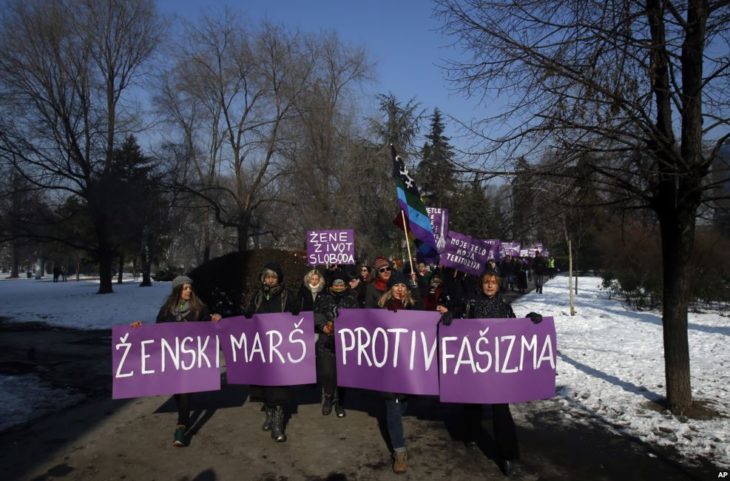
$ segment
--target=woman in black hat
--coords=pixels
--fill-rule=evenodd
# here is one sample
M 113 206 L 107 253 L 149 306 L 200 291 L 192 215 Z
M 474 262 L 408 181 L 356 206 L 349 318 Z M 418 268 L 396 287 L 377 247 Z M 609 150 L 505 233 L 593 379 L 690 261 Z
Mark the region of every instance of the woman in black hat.
M 254 313 L 271 313 L 290 312 L 297 315 L 301 308 L 299 299 L 288 291 L 283 284 L 284 276 L 280 265 L 274 261 L 266 263 L 260 274 L 260 285 L 248 304 L 243 310 L 244 317 L 250 318 Z M 285 442 L 287 438 L 285 431 L 285 414 L 284 407 L 290 403 L 291 399 L 290 387 L 286 386 L 261 386 L 251 385 L 251 396 L 262 399 L 264 404 L 265 420 L 261 428 L 265 431 L 271 431 L 271 438 L 278 442 Z
M 405 473 L 407 469 L 407 458 L 402 417 L 407 408 L 407 396 L 399 393 L 385 393 L 386 426 L 393 452 L 392 470 L 397 474 Z M 388 280 L 388 289 L 379 299 L 378 306 L 396 312 L 400 310 L 422 310 L 423 306 L 418 292 L 418 288 L 414 272 L 409 280 L 402 272 L 393 272 Z

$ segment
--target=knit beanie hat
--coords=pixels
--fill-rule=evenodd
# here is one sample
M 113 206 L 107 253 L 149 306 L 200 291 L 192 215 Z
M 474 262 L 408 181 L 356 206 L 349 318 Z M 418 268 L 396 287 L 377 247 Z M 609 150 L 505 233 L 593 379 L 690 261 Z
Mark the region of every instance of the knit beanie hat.
M 380 268 L 384 267 L 388 267 L 391 265 L 390 264 L 387 259 L 381 256 L 380 256 L 375 259 L 374 264 L 374 268 L 377 272 Z
M 408 279 L 402 272 L 396 271 L 392 273 L 387 285 L 390 290 L 394 285 L 399 284 L 404 284 L 408 287 L 410 287 L 409 284 Z
M 175 277 L 172 281 L 171 286 L 172 284 L 172 289 L 174 290 L 179 286 L 181 286 L 185 284 L 188 284 L 192 285 L 193 283 L 192 279 L 184 275 L 182 275 Z

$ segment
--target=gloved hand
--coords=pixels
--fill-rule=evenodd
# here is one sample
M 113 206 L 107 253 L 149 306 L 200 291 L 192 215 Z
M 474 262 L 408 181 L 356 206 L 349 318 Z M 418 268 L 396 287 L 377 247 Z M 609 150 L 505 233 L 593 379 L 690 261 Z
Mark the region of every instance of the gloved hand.
M 295 316 L 299 315 L 300 311 L 300 307 L 296 306 L 298 307 L 291 308 L 293 309 L 290 312 L 291 314 Z
M 247 319 L 251 319 L 253 316 L 253 312 L 248 310 L 246 310 L 243 312 L 243 316 Z
M 333 305 L 329 313 L 329 319 L 332 320 L 338 317 L 339 313 L 339 310 L 337 305 Z
M 446 312 L 442 314 L 439 322 L 445 326 L 450 326 L 453 320 L 453 315 L 452 313 L 447 311 L 448 312 Z
M 389 304 L 387 307 L 388 310 L 393 312 L 397 312 L 398 310 L 397 306 L 396 306 L 393 304 Z
M 531 312 L 526 315 L 527 319 L 528 317 L 534 324 L 538 324 L 543 321 L 541 320 L 543 319 L 542 315 L 534 312 Z

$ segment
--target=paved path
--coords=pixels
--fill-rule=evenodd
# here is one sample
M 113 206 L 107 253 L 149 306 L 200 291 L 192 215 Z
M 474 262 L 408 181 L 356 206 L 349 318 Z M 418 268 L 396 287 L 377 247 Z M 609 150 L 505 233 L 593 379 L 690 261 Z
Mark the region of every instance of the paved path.
M 382 418 L 383 403 L 377 393 L 351 389 L 346 400 L 348 416 L 342 419 L 320 415 L 316 390 L 312 387 L 296 388 L 297 405 L 287 426 L 288 442 L 277 445 L 260 428 L 263 417 L 259 403 L 249 403 L 245 386 L 226 386 L 219 392 L 194 394 L 195 433 L 189 447 L 174 449 L 171 445 L 176 416 L 173 400 L 164 397 L 116 401 L 110 399 L 109 331 L 80 331 L 52 329 L 36 324 L 0 324 L 0 366 L 33 369 L 57 385 L 86 388 L 86 402 L 0 433 L 0 480 L 23 480 L 160 480 L 200 481 L 255 480 L 445 480 L 505 479 L 495 464 L 489 412 L 482 420 L 484 434 L 477 448 L 467 448 L 462 441 L 459 406 L 440 404 L 433 398 L 413 398 L 404 422 L 410 458 L 410 471 L 401 477 L 391 473 L 389 452 L 377 419 Z M 659 449 L 620 434 L 592 412 L 566 411 L 563 397 L 513 406 L 525 471 L 517 480 L 616 480 L 621 481 L 718 479 L 718 470 L 708 463 L 688 468 L 671 449 Z

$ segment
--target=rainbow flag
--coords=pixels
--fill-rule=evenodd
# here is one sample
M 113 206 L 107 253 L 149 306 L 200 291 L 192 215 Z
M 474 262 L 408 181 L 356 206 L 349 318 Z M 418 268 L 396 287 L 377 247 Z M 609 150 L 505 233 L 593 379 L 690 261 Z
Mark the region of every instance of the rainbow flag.
M 406 220 L 406 226 L 400 226 L 412 234 L 417 250 L 417 259 L 437 263 L 439 256 L 429 217 L 414 180 L 410 175 L 402 159 L 397 153 L 395 149 L 391 144 L 391 151 L 393 162 L 393 173 L 396 183 L 397 196 L 400 209 L 404 213 Z

